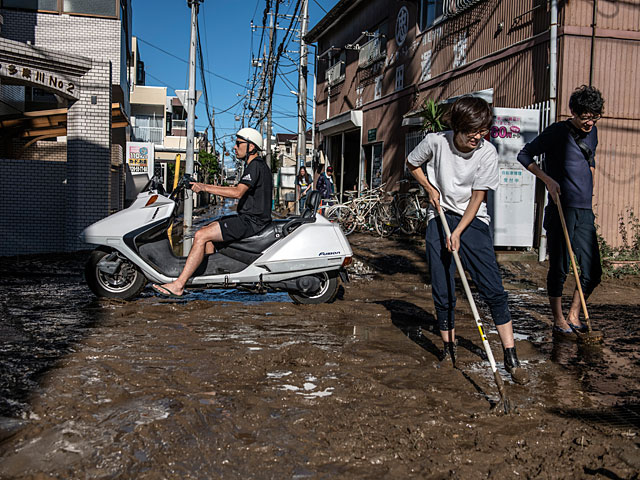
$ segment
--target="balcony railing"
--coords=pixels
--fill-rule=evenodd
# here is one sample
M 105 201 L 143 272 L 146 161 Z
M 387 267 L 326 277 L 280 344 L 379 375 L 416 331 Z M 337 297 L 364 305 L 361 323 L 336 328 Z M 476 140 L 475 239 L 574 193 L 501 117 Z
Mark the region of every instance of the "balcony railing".
M 333 67 L 329 68 L 326 72 L 326 78 L 330 86 L 337 84 L 345 79 L 344 73 L 342 73 L 343 63 L 342 61 L 338 61 Z
M 142 127 L 134 126 L 132 133 L 133 141 L 144 142 L 148 142 L 156 144 L 163 144 L 163 128 L 159 127 Z
M 360 68 L 364 68 L 370 65 L 379 59 L 384 58 L 386 54 L 383 50 L 383 42 L 380 36 L 372 39 L 366 43 L 360 48 L 359 53 L 359 60 L 358 65 Z

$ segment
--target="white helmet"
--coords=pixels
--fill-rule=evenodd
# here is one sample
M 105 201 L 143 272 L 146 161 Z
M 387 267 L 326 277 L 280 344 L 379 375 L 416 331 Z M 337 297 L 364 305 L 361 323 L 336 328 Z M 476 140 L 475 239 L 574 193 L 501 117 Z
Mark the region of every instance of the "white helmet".
M 258 131 L 252 128 L 243 128 L 237 132 L 236 136 L 246 141 L 255 145 L 258 150 L 262 150 L 263 145 L 263 141 L 262 134 Z

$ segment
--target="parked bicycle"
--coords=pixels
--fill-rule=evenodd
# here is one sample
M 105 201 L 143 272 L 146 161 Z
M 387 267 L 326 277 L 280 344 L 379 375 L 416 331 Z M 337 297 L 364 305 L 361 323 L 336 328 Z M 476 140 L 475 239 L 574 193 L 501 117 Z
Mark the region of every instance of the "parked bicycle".
M 401 213 L 399 224 L 400 230 L 404 233 L 409 235 L 423 230 L 426 225 L 428 206 L 428 197 L 422 186 L 409 189 L 407 193 L 400 201 L 398 209 Z
M 380 223 L 378 219 L 384 194 L 384 184 L 375 188 L 362 191 L 359 197 L 356 191 L 349 191 L 344 193 L 349 200 L 328 208 L 325 217 L 332 221 L 339 222 L 346 236 L 352 234 L 356 229 L 369 231 L 374 229 L 380 233 L 375 225 Z

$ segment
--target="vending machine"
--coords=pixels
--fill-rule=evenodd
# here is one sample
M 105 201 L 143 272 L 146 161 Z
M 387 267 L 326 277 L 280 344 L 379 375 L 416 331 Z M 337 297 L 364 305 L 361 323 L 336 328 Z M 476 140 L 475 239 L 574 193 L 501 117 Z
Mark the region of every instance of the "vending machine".
M 534 236 L 535 208 L 535 176 L 523 167 L 517 160 L 517 155 L 524 145 L 534 139 L 539 134 L 540 114 L 539 109 L 493 108 L 494 120 L 490 132 L 490 140 L 496 147 L 499 157 L 499 169 L 500 181 L 497 190 L 488 194 L 488 209 L 492 220 L 495 247 L 532 247 Z

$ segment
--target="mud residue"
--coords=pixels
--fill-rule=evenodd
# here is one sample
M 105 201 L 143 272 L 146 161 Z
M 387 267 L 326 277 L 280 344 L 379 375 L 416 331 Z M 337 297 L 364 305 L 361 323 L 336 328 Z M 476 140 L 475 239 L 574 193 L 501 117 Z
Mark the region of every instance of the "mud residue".
M 514 319 L 519 353 L 533 380 L 525 387 L 512 384 L 504 370 L 497 335 L 488 322 L 489 338 L 516 413 L 506 416 L 496 407 L 499 397 L 466 302 L 459 300 L 459 361 L 456 370 L 438 361 L 440 341 L 436 330 L 423 242 L 351 236 L 358 268 L 335 304 L 297 307 L 284 296 L 242 297 L 244 292 L 219 296 L 210 291 L 181 301 L 162 300 L 148 294 L 130 303 L 95 301 L 81 279 L 82 257 L 2 259 L 0 266 L 3 349 L 0 356 L 1 408 L 0 478 L 141 478 L 637 478 L 640 470 L 639 409 L 638 279 L 606 280 L 588 302 L 594 325 L 606 333 L 603 347 L 588 350 L 572 342 L 554 342 L 550 334 L 550 315 L 544 290 L 545 266 L 515 258 L 502 264 Z

